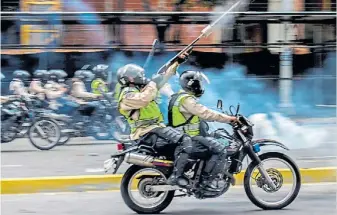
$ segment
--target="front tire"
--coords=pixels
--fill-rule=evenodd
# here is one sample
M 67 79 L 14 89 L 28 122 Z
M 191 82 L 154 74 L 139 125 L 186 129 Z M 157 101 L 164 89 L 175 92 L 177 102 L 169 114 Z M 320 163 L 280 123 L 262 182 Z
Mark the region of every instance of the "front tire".
M 172 201 L 174 197 L 174 191 L 168 191 L 168 193 L 164 200 L 158 205 L 154 207 L 150 208 L 148 208 L 142 207 L 135 203 L 130 196 L 129 191 L 129 185 L 130 181 L 134 176 L 138 172 L 143 169 L 146 169 L 146 167 L 142 167 L 133 165 L 129 168 L 124 175 L 122 179 L 121 186 L 121 194 L 124 201 L 127 206 L 132 210 L 139 214 L 157 214 L 159 213 L 168 207 Z
M 300 171 L 296 164 L 291 158 L 286 155 L 282 153 L 276 152 L 269 152 L 263 154 L 259 156 L 262 162 L 267 159 L 275 158 L 280 159 L 284 161 L 290 165 L 293 170 L 296 177 L 295 181 L 296 183 L 295 187 L 292 194 L 291 195 L 288 199 L 284 201 L 279 204 L 264 204 L 266 203 L 260 201 L 254 194 L 251 188 L 250 184 L 250 180 L 254 170 L 255 170 L 258 164 L 255 162 L 251 162 L 248 167 L 245 173 L 244 178 L 244 188 L 247 195 L 251 202 L 257 206 L 258 207 L 265 210 L 274 210 L 281 209 L 287 206 L 293 202 L 298 195 L 301 187 L 301 178 Z
M 58 143 L 61 137 L 61 133 L 59 125 L 54 121 L 46 118 L 42 118 L 34 123 L 30 128 L 29 131 L 29 139 L 32 145 L 38 149 L 41 150 L 49 150 L 55 147 Z M 47 132 L 47 137 L 41 139 L 48 139 L 46 140 L 50 143 L 46 145 L 41 145 L 36 142 L 34 138 L 35 137 L 35 133 L 33 132 L 37 131 L 39 134 L 39 130 L 43 128 L 39 127 L 40 123 L 46 123 L 53 127 L 55 139 L 51 142 L 49 141 L 50 135 L 49 137 L 49 132 Z

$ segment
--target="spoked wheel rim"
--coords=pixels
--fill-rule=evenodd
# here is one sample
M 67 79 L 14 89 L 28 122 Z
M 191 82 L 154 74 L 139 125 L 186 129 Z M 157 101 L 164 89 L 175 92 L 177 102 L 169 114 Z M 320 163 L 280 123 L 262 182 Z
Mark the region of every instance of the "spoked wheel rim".
M 270 207 L 284 204 L 286 202 L 291 199 L 295 192 L 297 185 L 297 176 L 295 170 L 290 163 L 282 159 L 278 158 L 269 158 L 262 161 L 263 166 L 274 183 L 276 187 L 275 191 L 269 187 L 266 182 L 263 178 L 258 169 L 259 166 L 255 166 L 253 170 L 250 175 L 249 184 L 252 193 L 258 202 L 262 204 Z M 268 201 L 260 198 L 257 191 L 267 194 L 271 194 L 267 199 L 274 198 L 278 192 L 284 193 L 283 187 L 290 190 L 282 199 L 273 201 Z M 270 168 L 265 164 L 269 161 L 276 161 L 280 162 L 289 168 L 283 171 L 284 175 L 283 176 L 280 170 L 284 170 L 284 168 L 278 167 Z M 255 183 L 256 188 L 255 190 L 253 182 Z
M 148 209 L 154 208 L 162 204 L 165 200 L 168 195 L 169 191 L 161 192 L 155 192 L 151 191 L 150 186 L 153 185 L 164 184 L 167 179 L 167 178 L 163 173 L 158 170 L 149 168 L 145 168 L 140 170 L 139 170 L 133 174 L 129 181 L 128 186 L 128 193 L 133 203 L 140 207 Z M 146 174 L 147 175 L 155 175 L 152 177 L 144 178 L 140 180 L 136 178 L 142 174 Z M 137 193 L 139 195 L 137 198 L 133 195 Z M 142 203 L 140 200 L 141 198 L 143 201 Z M 153 202 L 151 201 L 156 200 Z M 155 183 L 158 182 L 160 183 Z
M 56 124 L 48 120 L 41 120 L 34 124 L 31 130 L 31 139 L 35 145 L 37 145 L 44 148 L 47 148 L 57 144 L 58 141 L 60 137 L 60 131 Z

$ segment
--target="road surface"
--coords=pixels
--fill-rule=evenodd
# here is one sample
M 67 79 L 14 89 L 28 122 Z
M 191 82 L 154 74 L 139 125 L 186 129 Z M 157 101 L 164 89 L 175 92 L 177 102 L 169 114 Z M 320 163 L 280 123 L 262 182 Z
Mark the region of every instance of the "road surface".
M 332 185 L 303 185 L 300 194 L 294 202 L 286 208 L 282 210 L 272 211 L 263 211 L 258 208 L 249 201 L 241 187 L 231 189 L 223 196 L 215 199 L 199 200 L 189 197 L 174 199 L 170 206 L 162 214 L 189 215 L 244 215 L 248 214 L 265 215 L 336 215 L 336 184 Z M 65 193 L 15 195 L 1 195 L 1 210 L 2 214 L 11 215 L 27 214 L 42 215 L 58 215 L 62 214 L 67 215 L 109 215 L 113 214 L 124 215 L 136 214 L 124 204 L 119 192 L 112 192 L 105 191 L 101 192 Z
M 2 178 L 29 177 L 54 176 L 84 175 L 103 174 L 102 169 L 104 161 L 109 158 L 110 154 L 116 151 L 116 144 L 107 142 L 96 144 L 92 143 L 92 140 L 88 138 L 77 138 L 68 145 L 57 147 L 49 151 L 41 151 L 35 148 L 30 144 L 28 139 L 21 138 L 9 143 L 1 144 L 1 162 Z M 325 143 L 315 148 L 301 149 L 295 149 L 288 152 L 284 151 L 289 155 L 296 160 L 297 164 L 302 168 L 323 167 L 328 167 L 337 166 L 336 152 L 337 147 L 337 143 L 332 142 L 330 143 Z M 128 166 L 124 163 L 120 168 L 119 173 L 123 173 Z

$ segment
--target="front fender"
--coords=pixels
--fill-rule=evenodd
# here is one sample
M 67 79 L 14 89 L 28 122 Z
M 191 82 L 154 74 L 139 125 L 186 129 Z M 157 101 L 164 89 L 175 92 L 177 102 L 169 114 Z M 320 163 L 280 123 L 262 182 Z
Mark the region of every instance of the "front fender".
M 268 146 L 272 145 L 280 147 L 286 150 L 290 150 L 290 149 L 280 142 L 275 140 L 269 139 L 257 139 L 259 140 L 255 140 L 250 143 L 253 145 L 254 145 L 258 143 L 261 146 Z

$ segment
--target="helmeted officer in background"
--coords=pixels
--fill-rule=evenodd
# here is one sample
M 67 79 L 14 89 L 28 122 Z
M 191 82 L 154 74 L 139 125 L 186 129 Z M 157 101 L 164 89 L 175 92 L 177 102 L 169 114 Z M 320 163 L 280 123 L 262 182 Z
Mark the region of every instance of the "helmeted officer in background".
M 0 99 L 0 104 L 8 102 L 11 98 L 13 96 L 8 95 L 10 96 L 2 96 L 1 94 Z M 4 78 L 5 80 L 5 75 L 4 75 L 0 72 L 1 78 L 1 82 Z
M 45 98 L 45 91 L 44 84 L 46 83 L 48 76 L 48 71 L 46 70 L 36 70 L 33 74 L 33 78 L 30 84 L 30 86 L 29 90 L 31 94 L 36 95 L 39 99 L 44 100 Z
M 229 116 L 225 114 L 209 109 L 198 102 L 198 99 L 203 95 L 204 91 L 202 83 L 203 79 L 208 80 L 206 76 L 200 72 L 196 71 L 185 71 L 180 76 L 180 83 L 182 90 L 176 94 L 172 95 L 169 105 L 169 113 L 168 117 L 169 121 L 169 125 L 182 132 L 191 136 L 193 141 L 193 151 L 192 156 L 203 159 L 207 159 L 206 165 L 202 176 L 203 178 L 204 187 L 214 189 L 216 189 L 212 183 L 219 173 L 223 172 L 226 164 L 226 146 L 222 143 L 211 137 L 207 137 L 207 132 L 204 131 L 202 125 L 202 120 L 207 121 L 214 121 L 224 123 L 232 123 L 236 121 L 236 117 Z
M 91 71 L 87 70 L 79 70 L 75 72 L 74 77 L 72 80 L 72 82 L 71 95 L 76 98 L 81 100 L 81 102 L 85 102 L 85 100 L 98 98 L 98 97 L 102 96 L 100 94 L 96 94 L 89 92 L 88 93 L 85 86 L 85 82 L 87 81 L 91 81 L 94 77 L 94 75 Z
M 188 162 L 189 155 L 192 149 L 192 141 L 190 137 L 170 127 L 166 127 L 163 123 L 163 117 L 159 107 L 155 100 L 158 94 L 158 92 L 169 79 L 171 77 L 175 74 L 178 66 L 185 61 L 188 55 L 184 54 L 166 70 L 165 74 L 157 74 L 149 81 L 145 76 L 145 72 L 143 68 L 134 64 L 128 64 L 121 68 L 119 72 L 119 82 L 122 86 L 122 90 L 119 96 L 118 103 L 119 110 L 122 115 L 126 117 L 131 129 L 130 139 L 138 141 L 140 140 L 144 143 L 152 145 L 162 154 L 168 153 L 168 151 L 174 150 L 175 158 L 173 173 L 169 178 L 167 183 L 172 185 L 177 184 L 181 186 L 186 186 L 189 182 L 182 177 L 184 172 L 184 168 Z
M 96 66 L 92 70 L 95 76 L 95 79 L 92 81 L 91 86 L 92 92 L 95 94 L 101 94 L 101 91 L 98 89 L 101 88 L 106 94 L 109 90 L 107 85 L 108 71 L 108 65 L 100 64 Z
M 44 86 L 46 95 L 49 100 L 54 100 L 59 98 L 65 96 L 65 94 L 68 90 L 68 89 L 65 85 L 62 80 L 65 80 L 66 76 L 67 78 L 67 74 L 65 71 L 61 70 L 49 70 L 48 73 L 47 77 L 48 81 L 47 82 Z
M 15 70 L 13 74 L 14 78 L 13 79 L 10 83 L 9 90 L 11 95 L 17 95 L 21 96 L 30 97 L 30 95 L 25 85 L 25 81 L 27 84 L 27 82 L 31 76 L 27 71 L 21 70 Z

